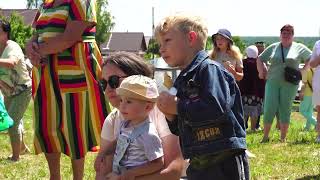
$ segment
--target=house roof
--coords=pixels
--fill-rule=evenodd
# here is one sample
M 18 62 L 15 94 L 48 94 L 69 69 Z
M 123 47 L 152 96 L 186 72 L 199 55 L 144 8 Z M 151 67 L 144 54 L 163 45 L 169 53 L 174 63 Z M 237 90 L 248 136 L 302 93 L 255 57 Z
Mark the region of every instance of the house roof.
M 0 9 L 0 14 L 6 17 L 9 17 L 10 16 L 12 12 L 16 12 L 20 15 L 24 17 L 24 21 L 25 25 L 32 25 L 32 23 L 36 14 L 38 10 L 36 9 Z
M 147 49 L 145 38 L 143 32 L 112 32 L 111 34 L 108 42 L 102 44 L 101 47 L 102 51 L 127 51 L 131 52 L 146 51 Z

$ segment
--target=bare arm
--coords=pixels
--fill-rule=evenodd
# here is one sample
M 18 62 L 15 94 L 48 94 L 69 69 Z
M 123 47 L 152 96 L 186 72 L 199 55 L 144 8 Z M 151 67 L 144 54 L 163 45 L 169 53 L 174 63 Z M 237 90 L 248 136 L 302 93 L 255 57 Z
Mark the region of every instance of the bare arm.
M 115 150 L 116 146 L 116 140 L 112 141 L 105 140 L 102 138 L 101 137 L 101 142 L 100 149 L 94 163 L 94 166 L 95 170 L 99 176 L 104 175 L 112 171 L 112 164 L 113 154 Z
M 125 177 L 129 177 L 133 178 L 144 175 L 151 174 L 158 171 L 163 168 L 164 162 L 163 157 L 161 157 L 159 158 L 154 160 L 146 163 L 146 164 L 130 169 L 129 169 L 122 174 L 121 176 L 125 178 L 123 179 L 128 179 Z
M 41 60 L 41 55 L 37 51 L 38 47 L 37 40 L 37 35 L 34 35 L 26 44 L 26 49 L 25 47 L 26 55 L 29 59 L 30 59 L 31 63 L 35 66 L 39 65 Z
M 0 67 L 10 68 L 14 68 L 14 66 L 18 64 L 19 59 L 18 58 L 14 56 L 10 56 L 9 58 L 4 59 L 0 59 Z
M 100 150 L 98 154 L 99 155 L 105 156 L 108 155 L 114 154 L 116 148 L 117 140 L 109 141 L 105 140 L 101 140 L 101 145 Z
M 320 63 L 320 56 L 316 56 L 316 57 L 313 58 L 315 59 L 311 59 L 313 60 L 309 62 L 309 65 L 313 68 L 317 67 Z
M 76 43 L 77 42 L 82 40 L 82 35 L 85 29 L 94 25 L 95 24 L 91 22 L 79 21 L 68 21 L 64 33 L 57 35 L 57 36 L 46 39 L 44 43 L 39 44 L 38 51 L 41 55 L 42 56 L 44 56 L 50 54 L 54 54 L 62 51 L 70 47 Z
M 244 75 L 243 72 L 243 68 L 239 66 L 240 67 L 236 66 L 236 67 L 233 65 L 228 61 L 227 61 L 223 63 L 224 67 L 233 75 L 236 80 L 237 81 L 238 81 L 242 80 Z
M 184 162 L 180 148 L 179 143 L 179 139 L 176 135 L 171 134 L 163 138 L 162 138 L 162 144 L 164 152 L 164 169 L 155 173 L 143 176 L 137 177 L 136 180 L 151 180 L 149 179 L 156 180 L 164 180 L 162 179 L 169 180 L 179 180 L 184 166 Z
M 237 81 L 241 81 L 242 80 L 244 75 L 243 72 L 243 68 L 239 67 L 234 68 L 236 69 L 231 68 L 227 69 L 230 71 L 228 72 L 231 72 L 236 80 Z
M 310 58 L 306 60 L 305 63 L 305 64 L 301 70 L 301 71 L 305 71 L 309 69 L 310 67 Z
M 257 69 L 259 74 L 259 78 L 262 79 L 266 79 L 267 69 L 266 64 L 263 62 L 258 58 L 257 61 Z

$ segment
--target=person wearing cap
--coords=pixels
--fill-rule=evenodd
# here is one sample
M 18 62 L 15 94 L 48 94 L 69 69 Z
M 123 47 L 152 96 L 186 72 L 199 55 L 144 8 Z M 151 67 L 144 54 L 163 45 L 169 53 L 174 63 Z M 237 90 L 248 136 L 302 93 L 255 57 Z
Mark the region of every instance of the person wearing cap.
M 294 27 L 288 24 L 283 26 L 280 30 L 280 42 L 274 43 L 267 47 L 259 56 L 257 62 L 257 67 L 259 74 L 259 78 L 263 79 L 267 79 L 266 83 L 264 101 L 264 136 L 261 142 L 264 143 L 269 141 L 269 134 L 273 120 L 277 111 L 279 112 L 280 130 L 280 141 L 285 143 L 287 133 L 289 126 L 291 110 L 292 104 L 298 89 L 298 85 L 286 81 L 284 75 L 286 66 L 299 70 L 299 63 L 304 61 L 307 65 L 311 55 L 311 51 L 304 45 L 293 41 L 294 33 Z M 266 64 L 268 61 L 270 64 L 268 70 Z M 307 66 L 304 66 L 303 69 L 307 69 Z
M 316 143 L 320 143 L 320 82 L 319 84 L 320 78 L 320 40 L 318 40 L 314 45 L 312 55 L 310 61 L 310 66 L 315 69 L 314 75 L 312 81 L 312 88 L 313 92 L 312 97 L 312 102 L 313 102 L 317 112 L 317 121 L 316 128 L 317 134 Z
M 112 168 L 113 172 L 107 175 L 107 179 L 115 174 L 124 179 L 134 179 L 137 177 L 156 172 L 163 168 L 164 163 L 163 158 L 163 151 L 160 138 L 154 124 L 149 119 L 149 114 L 154 107 L 157 99 L 159 95 L 156 82 L 152 79 L 148 77 L 140 75 L 135 75 L 127 77 L 123 80 L 116 92 L 121 98 L 119 110 L 123 117 L 118 134 L 117 140 L 115 140 L 106 147 L 101 148 L 105 150 L 104 154 L 109 155 L 114 153 L 113 164 Z
M 243 78 L 239 83 L 239 87 L 241 92 L 244 111 L 244 120 L 248 120 L 250 116 L 251 124 L 251 129 L 252 131 L 256 131 L 256 123 L 259 116 L 261 115 L 262 111 L 263 96 L 264 96 L 263 92 L 260 91 L 260 89 L 264 89 L 264 80 L 261 80 L 258 76 L 258 72 L 256 66 L 256 62 L 258 55 L 258 48 L 254 45 L 252 45 L 246 48 L 246 52 L 247 58 L 243 60 L 244 73 L 244 77 Z
M 242 55 L 238 47 L 234 45 L 230 31 L 226 29 L 219 29 L 218 32 L 212 35 L 212 39 L 214 47 L 210 55 L 211 59 L 215 60 L 221 64 L 234 76 L 237 81 L 240 81 L 243 77 L 243 72 Z

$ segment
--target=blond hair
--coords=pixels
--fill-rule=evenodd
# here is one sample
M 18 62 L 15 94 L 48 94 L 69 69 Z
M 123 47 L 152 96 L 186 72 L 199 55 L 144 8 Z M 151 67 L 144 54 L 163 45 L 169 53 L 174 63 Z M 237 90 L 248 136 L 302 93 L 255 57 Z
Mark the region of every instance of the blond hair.
M 155 29 L 155 35 L 158 41 L 159 41 L 159 37 L 167 32 L 172 29 L 175 29 L 181 31 L 179 32 L 187 33 L 191 31 L 197 32 L 198 38 L 200 40 L 201 48 L 204 49 L 206 44 L 207 38 L 208 30 L 202 18 L 198 16 L 193 16 L 185 14 L 177 14 L 170 16 L 166 17 L 161 21 L 160 22 Z
M 228 48 L 226 52 L 230 57 L 239 61 L 241 61 L 243 57 L 241 52 L 239 48 L 237 46 L 233 45 L 228 45 Z M 211 60 L 216 58 L 218 53 L 220 50 L 219 48 L 215 46 L 213 50 L 210 55 Z

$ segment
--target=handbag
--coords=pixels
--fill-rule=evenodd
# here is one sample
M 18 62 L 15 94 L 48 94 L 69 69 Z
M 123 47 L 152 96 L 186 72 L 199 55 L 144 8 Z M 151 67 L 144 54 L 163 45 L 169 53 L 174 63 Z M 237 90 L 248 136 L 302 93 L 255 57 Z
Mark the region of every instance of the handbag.
M 298 85 L 300 81 L 301 79 L 302 81 L 302 76 L 300 71 L 295 69 L 296 68 L 292 68 L 287 66 L 284 69 L 284 77 L 286 81 L 291 83 L 295 85 Z M 281 43 L 281 46 L 282 60 L 285 65 L 284 56 L 283 47 Z

